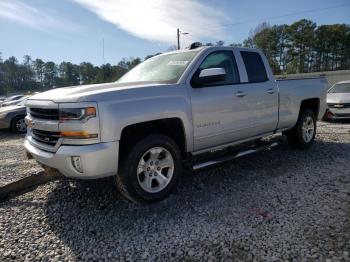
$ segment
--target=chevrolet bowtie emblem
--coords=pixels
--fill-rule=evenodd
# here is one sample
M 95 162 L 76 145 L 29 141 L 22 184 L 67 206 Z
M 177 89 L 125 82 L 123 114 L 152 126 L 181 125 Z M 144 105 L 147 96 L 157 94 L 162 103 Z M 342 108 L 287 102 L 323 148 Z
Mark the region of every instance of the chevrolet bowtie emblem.
M 339 108 L 341 108 L 345 105 L 339 104 L 335 104 L 334 107 Z

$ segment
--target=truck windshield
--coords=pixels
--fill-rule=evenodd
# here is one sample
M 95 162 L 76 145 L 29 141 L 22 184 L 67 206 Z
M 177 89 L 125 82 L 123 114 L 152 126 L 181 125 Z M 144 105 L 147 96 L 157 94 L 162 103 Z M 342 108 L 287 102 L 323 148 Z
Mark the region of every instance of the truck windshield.
M 341 83 L 339 84 L 335 84 L 329 91 L 329 93 L 350 93 L 350 83 Z
M 117 81 L 118 83 L 137 82 L 141 81 L 144 82 L 151 82 L 168 83 L 170 84 L 175 83 L 178 81 L 185 70 L 198 52 L 199 51 L 190 51 L 186 52 L 176 53 L 171 54 L 161 55 L 150 58 L 140 64 L 127 73 Z

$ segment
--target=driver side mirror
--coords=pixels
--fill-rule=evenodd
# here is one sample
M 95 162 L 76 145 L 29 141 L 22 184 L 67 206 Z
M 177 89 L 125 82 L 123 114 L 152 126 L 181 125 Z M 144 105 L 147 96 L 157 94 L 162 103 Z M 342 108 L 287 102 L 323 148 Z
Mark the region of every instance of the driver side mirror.
M 224 68 L 207 68 L 209 69 L 205 69 L 201 70 L 199 76 L 194 76 L 191 82 L 192 83 L 194 87 L 199 87 L 218 82 L 223 81 L 226 79 L 226 72 Z

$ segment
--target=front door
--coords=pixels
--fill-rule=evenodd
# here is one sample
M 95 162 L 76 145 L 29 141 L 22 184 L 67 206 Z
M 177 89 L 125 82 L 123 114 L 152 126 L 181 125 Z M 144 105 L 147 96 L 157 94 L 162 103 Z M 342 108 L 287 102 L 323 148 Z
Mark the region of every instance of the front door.
M 199 75 L 201 70 L 209 68 L 224 68 L 226 72 L 226 80 L 199 87 L 192 87 L 190 90 L 191 94 L 192 112 L 194 127 L 194 149 L 199 150 L 221 145 L 237 140 L 245 138 L 250 135 L 245 131 L 248 131 L 250 124 L 250 118 L 244 110 L 245 106 L 245 96 L 237 98 L 237 91 L 241 85 L 239 84 L 240 80 L 235 58 L 232 50 L 224 50 L 220 51 L 215 51 L 210 53 L 204 58 L 196 72 L 195 75 Z

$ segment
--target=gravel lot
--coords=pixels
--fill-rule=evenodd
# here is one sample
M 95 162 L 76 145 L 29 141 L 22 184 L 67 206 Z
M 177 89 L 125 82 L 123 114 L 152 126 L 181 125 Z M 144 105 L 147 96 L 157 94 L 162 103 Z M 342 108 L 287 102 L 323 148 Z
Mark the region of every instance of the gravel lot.
M 0 203 L 0 261 L 21 260 L 103 260 L 150 260 L 167 261 L 171 260 L 226 261 L 350 261 L 350 123 L 345 124 L 320 122 L 315 145 L 308 151 L 295 150 L 283 145 L 268 151 L 238 159 L 222 166 L 191 174 L 185 174 L 176 192 L 163 202 L 148 206 L 135 205 L 125 200 L 115 191 L 110 179 L 95 181 L 78 181 L 63 179 L 40 186 L 33 191 L 4 202 Z M 0 135 L 0 183 L 4 183 L 41 170 L 33 161 L 24 160 L 22 142 L 22 137 L 3 132 Z
M 35 173 L 42 171 L 42 168 L 33 160 L 27 160 L 25 154 L 25 149 L 23 145 L 24 135 L 14 134 L 7 130 L 0 130 L 0 187 L 4 185 Z

